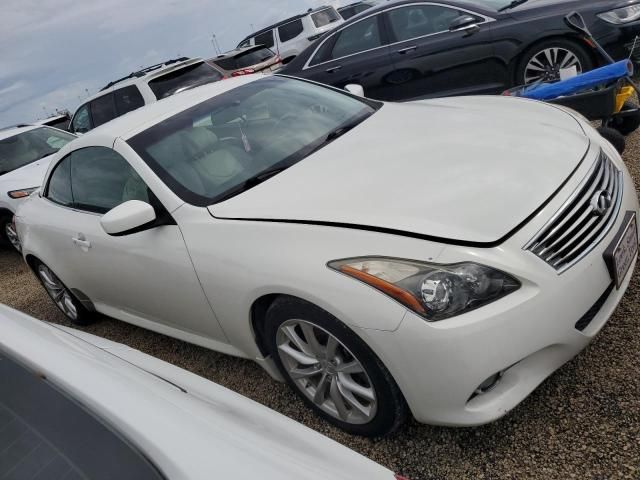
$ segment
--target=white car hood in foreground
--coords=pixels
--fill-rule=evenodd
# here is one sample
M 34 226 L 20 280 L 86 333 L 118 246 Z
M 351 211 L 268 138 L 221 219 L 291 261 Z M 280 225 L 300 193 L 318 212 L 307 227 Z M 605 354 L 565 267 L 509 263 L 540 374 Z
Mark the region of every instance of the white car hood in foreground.
M 291 168 L 260 185 L 227 201 L 209 207 L 210 212 L 217 218 L 286 220 L 356 225 L 407 232 L 445 239 L 478 243 L 493 243 L 510 233 L 548 200 L 577 167 L 589 148 L 589 140 L 577 121 L 563 110 L 537 102 L 510 97 L 463 97 L 398 104 L 389 103 L 353 130 Z
M 0 305 L 0 348 L 63 390 L 115 428 L 146 454 L 168 479 L 307 480 L 341 479 L 393 480 L 393 472 L 284 416 L 205 379 L 126 346 L 68 328 L 49 325 Z

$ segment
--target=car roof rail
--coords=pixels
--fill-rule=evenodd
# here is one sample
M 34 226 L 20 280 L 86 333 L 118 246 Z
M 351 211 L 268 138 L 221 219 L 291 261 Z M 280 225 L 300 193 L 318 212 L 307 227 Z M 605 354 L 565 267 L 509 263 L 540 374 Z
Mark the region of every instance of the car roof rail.
M 163 67 L 184 61 L 189 60 L 189 57 L 180 57 L 178 58 L 172 59 L 153 65 L 143 68 L 140 70 L 133 72 L 128 75 L 118 79 L 110 82 L 104 87 L 99 90 L 101 91 L 106 90 L 119 83 L 129 79 L 143 77 L 147 74 L 151 72 L 159 69 Z
M 249 39 L 284 25 L 305 17 L 313 13 L 332 7 L 332 5 L 324 5 L 314 8 L 309 8 L 306 12 L 288 18 L 280 21 L 258 30 L 243 38 L 238 44 L 239 45 Z

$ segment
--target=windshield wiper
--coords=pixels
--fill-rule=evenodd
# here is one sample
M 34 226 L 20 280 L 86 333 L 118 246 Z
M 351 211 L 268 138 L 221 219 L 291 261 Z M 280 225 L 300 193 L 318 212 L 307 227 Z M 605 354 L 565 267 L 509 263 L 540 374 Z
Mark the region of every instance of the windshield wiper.
M 370 115 L 363 115 L 348 123 L 344 124 L 329 132 L 320 142 L 294 161 L 281 162 L 272 168 L 265 170 L 246 180 L 236 187 L 213 199 L 212 203 L 219 203 L 254 187 L 287 169 L 294 164 L 311 155 L 333 141 L 346 133 L 364 121 Z
M 513 0 L 512 2 L 505 6 L 499 9 L 498 8 L 498 12 L 502 12 L 516 7 L 521 5 L 527 2 L 529 0 Z
M 55 154 L 58 150 L 53 150 L 48 152 L 47 152 L 38 157 L 33 161 L 36 161 L 42 159 L 51 155 Z
M 364 119 L 361 117 L 356 120 L 347 124 L 342 125 L 339 127 L 328 133 L 324 139 L 307 153 L 304 155 L 307 157 L 316 152 L 328 144 L 347 133 L 349 131 L 361 123 Z
M 265 170 L 254 176 L 249 178 L 239 185 L 222 195 L 214 199 L 214 203 L 218 203 L 233 197 L 258 185 L 289 168 L 292 165 L 288 165 L 284 166 L 280 166 Z

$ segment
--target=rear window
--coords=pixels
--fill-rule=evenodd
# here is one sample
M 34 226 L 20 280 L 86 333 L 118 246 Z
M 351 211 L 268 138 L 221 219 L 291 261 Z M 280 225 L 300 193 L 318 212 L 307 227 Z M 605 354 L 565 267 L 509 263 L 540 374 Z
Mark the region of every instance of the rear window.
M 201 62 L 167 73 L 148 82 L 149 86 L 154 93 L 157 99 L 165 98 L 181 91 L 221 80 L 223 78 L 222 74 L 213 67 L 203 62 Z
M 270 49 L 264 48 L 259 48 L 254 50 L 250 50 L 239 54 L 229 58 L 213 60 L 214 62 L 222 68 L 230 71 L 247 68 L 264 62 L 274 57 L 275 55 Z
M 0 478 L 44 480 L 99 480 L 118 479 L 159 480 L 163 478 L 157 469 L 139 452 L 121 436 L 53 385 L 42 375 L 27 369 L 0 351 L 0 377 L 5 385 L 11 388 L 0 388 Z
M 316 27 L 319 28 L 323 27 L 331 23 L 338 21 L 341 17 L 334 8 L 329 8 L 313 13 L 311 17 Z

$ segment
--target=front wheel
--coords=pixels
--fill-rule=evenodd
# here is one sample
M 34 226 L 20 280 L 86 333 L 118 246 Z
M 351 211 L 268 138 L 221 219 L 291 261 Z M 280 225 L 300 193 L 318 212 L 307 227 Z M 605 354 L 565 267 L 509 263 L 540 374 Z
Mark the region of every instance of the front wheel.
M 402 424 L 407 416 L 408 409 L 402 394 L 388 371 L 368 346 L 345 325 L 323 310 L 311 304 L 295 298 L 283 297 L 274 302 L 267 312 L 266 329 L 270 352 L 287 382 L 309 407 L 324 419 L 349 433 L 366 436 L 381 436 L 390 434 Z
M 0 245 L 6 246 L 8 247 L 12 246 L 18 250 L 20 249 L 17 233 L 15 229 L 15 225 L 10 217 L 2 217 L 0 220 Z
M 76 298 L 73 294 L 49 268 L 41 262 L 35 261 L 34 268 L 37 276 L 41 283 L 52 300 L 69 321 L 73 324 L 83 326 L 91 323 L 91 312 L 86 309 Z
M 560 70 L 575 67 L 578 74 L 586 72 L 594 68 L 594 63 L 585 47 L 574 41 L 565 39 L 554 39 L 539 43 L 526 52 L 519 63 L 516 73 L 516 85 L 526 85 L 538 82 L 552 82 L 560 80 Z

